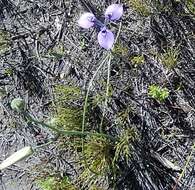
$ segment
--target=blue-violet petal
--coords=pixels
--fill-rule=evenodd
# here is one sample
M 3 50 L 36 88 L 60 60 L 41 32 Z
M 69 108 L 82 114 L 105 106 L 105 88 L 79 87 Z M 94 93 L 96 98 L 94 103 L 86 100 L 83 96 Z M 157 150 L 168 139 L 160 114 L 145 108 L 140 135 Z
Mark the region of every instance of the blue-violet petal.
M 113 4 L 109 6 L 108 6 L 105 12 L 105 17 L 108 19 L 113 21 L 114 20 L 118 20 L 122 17 L 123 13 L 123 6 L 120 4 Z
M 89 12 L 85 12 L 87 13 L 82 14 L 79 20 L 78 21 L 79 26 L 83 28 L 88 29 L 93 26 L 94 26 L 94 21 L 96 20 L 95 16 L 91 13 Z
M 98 34 L 98 41 L 101 47 L 102 47 L 108 50 L 111 49 L 114 43 L 114 35 L 110 30 L 103 28 Z

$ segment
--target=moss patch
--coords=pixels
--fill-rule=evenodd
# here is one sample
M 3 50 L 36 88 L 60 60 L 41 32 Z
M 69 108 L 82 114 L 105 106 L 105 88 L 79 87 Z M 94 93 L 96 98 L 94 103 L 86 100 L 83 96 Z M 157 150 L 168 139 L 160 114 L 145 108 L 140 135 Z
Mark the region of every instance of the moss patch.
M 40 190 L 76 190 L 76 189 L 72 183 L 71 185 L 70 179 L 69 181 L 68 177 L 65 177 L 61 179 L 57 179 L 56 177 L 47 177 L 47 178 L 39 180 L 38 182 L 38 186 L 42 189 Z
M 81 96 L 81 92 L 79 88 L 71 86 L 56 85 L 54 89 L 55 98 L 54 103 L 54 112 L 52 118 L 48 123 L 51 123 L 53 126 L 53 124 L 59 127 L 63 127 L 66 130 L 79 130 L 81 129 L 82 121 L 82 106 L 78 106 L 73 104 L 80 100 Z

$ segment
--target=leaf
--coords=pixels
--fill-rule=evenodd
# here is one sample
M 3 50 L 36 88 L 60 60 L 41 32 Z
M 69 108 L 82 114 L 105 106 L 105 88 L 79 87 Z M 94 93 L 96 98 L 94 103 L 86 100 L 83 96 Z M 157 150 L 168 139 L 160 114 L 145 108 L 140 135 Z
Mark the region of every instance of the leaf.
M 14 153 L 6 159 L 0 164 L 0 170 L 4 169 L 10 166 L 23 159 L 31 155 L 32 153 L 33 155 L 33 151 L 31 147 L 30 146 L 26 146 L 28 147 L 25 147 Z

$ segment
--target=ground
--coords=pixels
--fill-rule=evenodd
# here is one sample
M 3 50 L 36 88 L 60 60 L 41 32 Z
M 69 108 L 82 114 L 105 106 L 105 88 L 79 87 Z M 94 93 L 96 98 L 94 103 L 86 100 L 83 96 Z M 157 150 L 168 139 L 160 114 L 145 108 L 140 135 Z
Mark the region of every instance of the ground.
M 33 155 L 1 171 L 0 189 L 15 190 L 19 189 L 66 190 L 98 190 L 116 189 L 123 190 L 190 190 L 195 189 L 195 86 L 195 3 L 191 0 L 90 0 L 0 0 L 0 146 L 0 162 L 19 149 L 26 146 L 32 146 L 35 151 Z M 82 29 L 78 26 L 78 20 L 84 11 L 95 13 L 97 18 L 103 21 L 105 9 L 112 3 L 122 3 L 124 11 L 122 18 L 116 22 L 112 22 L 108 27 L 115 35 L 116 41 L 112 50 L 108 51 L 100 47 L 97 40 L 98 28 Z M 11 103 L 14 98 L 21 98 L 26 102 L 23 112 L 12 109 Z

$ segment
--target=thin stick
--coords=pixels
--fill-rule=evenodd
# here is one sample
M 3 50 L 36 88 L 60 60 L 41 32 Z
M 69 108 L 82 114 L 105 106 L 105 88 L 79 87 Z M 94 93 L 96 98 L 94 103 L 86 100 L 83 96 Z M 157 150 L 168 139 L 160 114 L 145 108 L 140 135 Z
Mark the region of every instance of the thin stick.
M 188 157 L 184 167 L 179 177 L 176 182 L 175 187 L 174 185 L 173 190 L 176 190 L 177 186 L 179 182 L 183 176 L 189 164 L 195 149 L 195 141 L 193 145 L 192 144 L 192 149 L 189 156 Z

